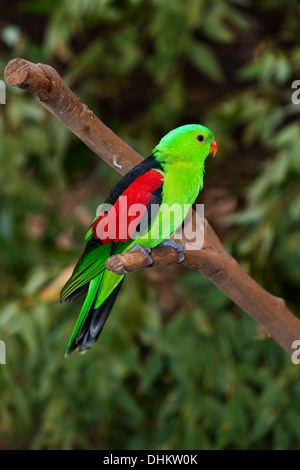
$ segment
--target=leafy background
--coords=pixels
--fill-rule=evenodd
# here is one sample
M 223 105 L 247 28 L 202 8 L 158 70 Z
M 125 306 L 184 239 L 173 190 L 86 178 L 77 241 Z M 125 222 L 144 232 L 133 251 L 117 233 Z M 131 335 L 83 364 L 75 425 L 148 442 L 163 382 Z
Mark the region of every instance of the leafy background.
M 6 342 L 6 365 L 0 365 L 0 449 L 297 449 L 300 442 L 300 370 L 285 352 L 265 334 L 257 324 L 198 273 L 179 266 L 129 275 L 97 346 L 86 354 L 64 359 L 66 345 L 80 308 L 80 300 L 71 305 L 59 305 L 58 295 L 83 247 L 83 238 L 98 205 L 120 176 L 92 153 L 58 121 L 42 109 L 35 97 L 7 86 L 7 104 L 0 107 L 0 266 L 0 338 Z M 185 123 L 200 122 L 213 129 L 219 146 L 217 158 L 207 162 L 205 188 L 198 199 L 224 244 L 251 275 L 269 291 L 284 298 L 291 309 L 299 315 L 300 251 L 300 203 L 299 184 L 300 162 L 300 107 L 291 102 L 291 83 L 300 77 L 299 3 L 295 1 L 207 0 L 151 0 L 145 3 L 140 0 L 50 0 L 26 1 L 6 0 L 1 3 L 0 36 L 0 66 L 2 79 L 6 63 L 15 56 L 53 65 L 71 87 L 109 127 L 146 157 L 162 135 L 172 128 Z

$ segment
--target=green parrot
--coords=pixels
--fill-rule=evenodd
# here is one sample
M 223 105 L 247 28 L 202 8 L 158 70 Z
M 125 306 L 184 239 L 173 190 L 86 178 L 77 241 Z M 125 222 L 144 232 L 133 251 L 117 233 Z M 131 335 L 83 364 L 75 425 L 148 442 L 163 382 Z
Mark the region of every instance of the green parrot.
M 163 137 L 150 156 L 122 177 L 109 194 L 102 208 L 95 218 L 85 238 L 86 247 L 75 268 L 71 277 L 62 289 L 61 301 L 73 301 L 83 294 L 87 294 L 67 347 L 66 356 L 68 357 L 77 349 L 81 354 L 93 346 L 100 334 L 119 292 L 125 276 L 116 274 L 106 269 L 105 264 L 106 260 L 113 255 L 123 253 L 130 250 L 141 250 L 148 258 L 151 265 L 151 248 L 164 244 L 168 244 L 176 249 L 180 256 L 180 261 L 184 260 L 182 247 L 169 238 L 182 223 L 187 213 L 203 186 L 204 164 L 207 156 L 216 154 L 217 145 L 212 132 L 202 125 L 192 124 L 176 128 Z

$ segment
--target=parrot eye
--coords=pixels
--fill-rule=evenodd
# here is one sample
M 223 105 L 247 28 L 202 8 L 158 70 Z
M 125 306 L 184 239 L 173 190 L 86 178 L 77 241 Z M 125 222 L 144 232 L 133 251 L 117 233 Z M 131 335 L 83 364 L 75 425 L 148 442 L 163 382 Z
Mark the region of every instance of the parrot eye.
M 199 142 L 204 142 L 205 140 L 204 136 L 203 135 L 199 135 L 198 134 L 197 139 Z

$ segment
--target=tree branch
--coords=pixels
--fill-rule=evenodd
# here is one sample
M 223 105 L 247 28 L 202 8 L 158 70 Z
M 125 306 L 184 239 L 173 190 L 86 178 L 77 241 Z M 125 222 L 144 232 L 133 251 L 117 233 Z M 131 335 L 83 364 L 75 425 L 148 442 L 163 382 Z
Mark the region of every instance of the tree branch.
M 202 273 L 241 308 L 265 328 L 270 336 L 276 341 L 289 353 L 293 352 L 292 344 L 294 340 L 300 339 L 300 320 L 289 311 L 283 300 L 272 295 L 256 283 L 226 251 L 212 228 L 206 220 L 204 227 L 197 226 L 195 212 L 189 223 L 193 229 L 204 230 L 204 245 L 191 247 L 190 240 L 175 240 L 184 246 L 185 260 L 183 264 Z M 102 159 L 123 174 L 142 161 L 142 157 L 118 137 L 97 118 L 94 114 L 67 86 L 56 71 L 51 66 L 40 64 L 34 64 L 23 59 L 15 59 L 9 62 L 5 70 L 5 79 L 9 85 L 15 86 L 37 95 L 42 105 L 60 120 Z M 114 256 L 108 259 L 106 264 L 107 268 L 119 274 L 124 274 L 148 267 L 149 263 L 142 253 L 135 251 Z M 152 250 L 153 266 L 161 266 L 178 262 L 178 255 L 171 247 L 157 247 Z
M 4 74 L 5 79 L 8 84 L 22 89 L 37 96 L 42 106 L 57 117 L 61 121 L 103 160 L 123 174 L 127 173 L 130 169 L 138 164 L 142 161 L 142 157 L 131 148 L 98 119 L 95 115 L 70 89 L 63 81 L 57 71 L 48 65 L 40 64 L 35 64 L 20 58 L 12 59 L 7 65 Z

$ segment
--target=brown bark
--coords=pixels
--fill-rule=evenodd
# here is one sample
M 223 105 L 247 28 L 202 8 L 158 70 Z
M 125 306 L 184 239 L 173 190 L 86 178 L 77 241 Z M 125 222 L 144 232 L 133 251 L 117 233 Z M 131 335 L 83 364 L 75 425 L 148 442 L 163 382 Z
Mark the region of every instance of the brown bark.
M 273 296 L 259 285 L 242 268 L 226 251 L 210 225 L 206 222 L 204 228 L 197 227 L 197 230 L 204 230 L 204 245 L 190 250 L 188 240 L 175 240 L 183 244 L 185 257 L 184 265 L 197 270 L 207 277 L 234 302 L 266 329 L 269 335 L 276 341 L 289 353 L 293 352 L 292 344 L 294 340 L 300 339 L 300 320 L 291 313 L 286 306 L 284 300 Z M 59 119 L 97 154 L 113 167 L 123 174 L 142 161 L 142 157 L 118 137 L 97 118 L 94 114 L 67 86 L 56 71 L 48 65 L 34 64 L 22 59 L 15 59 L 7 64 L 5 71 L 5 78 L 8 84 L 21 88 L 38 96 L 41 104 Z M 111 257 L 107 262 L 107 268 L 119 274 L 136 271 L 148 267 L 149 261 L 142 253 L 135 251 Z M 152 250 L 153 266 L 161 266 L 178 262 L 178 255 L 171 247 L 157 247 Z M 194 228 L 196 222 L 194 216 L 191 222 Z

